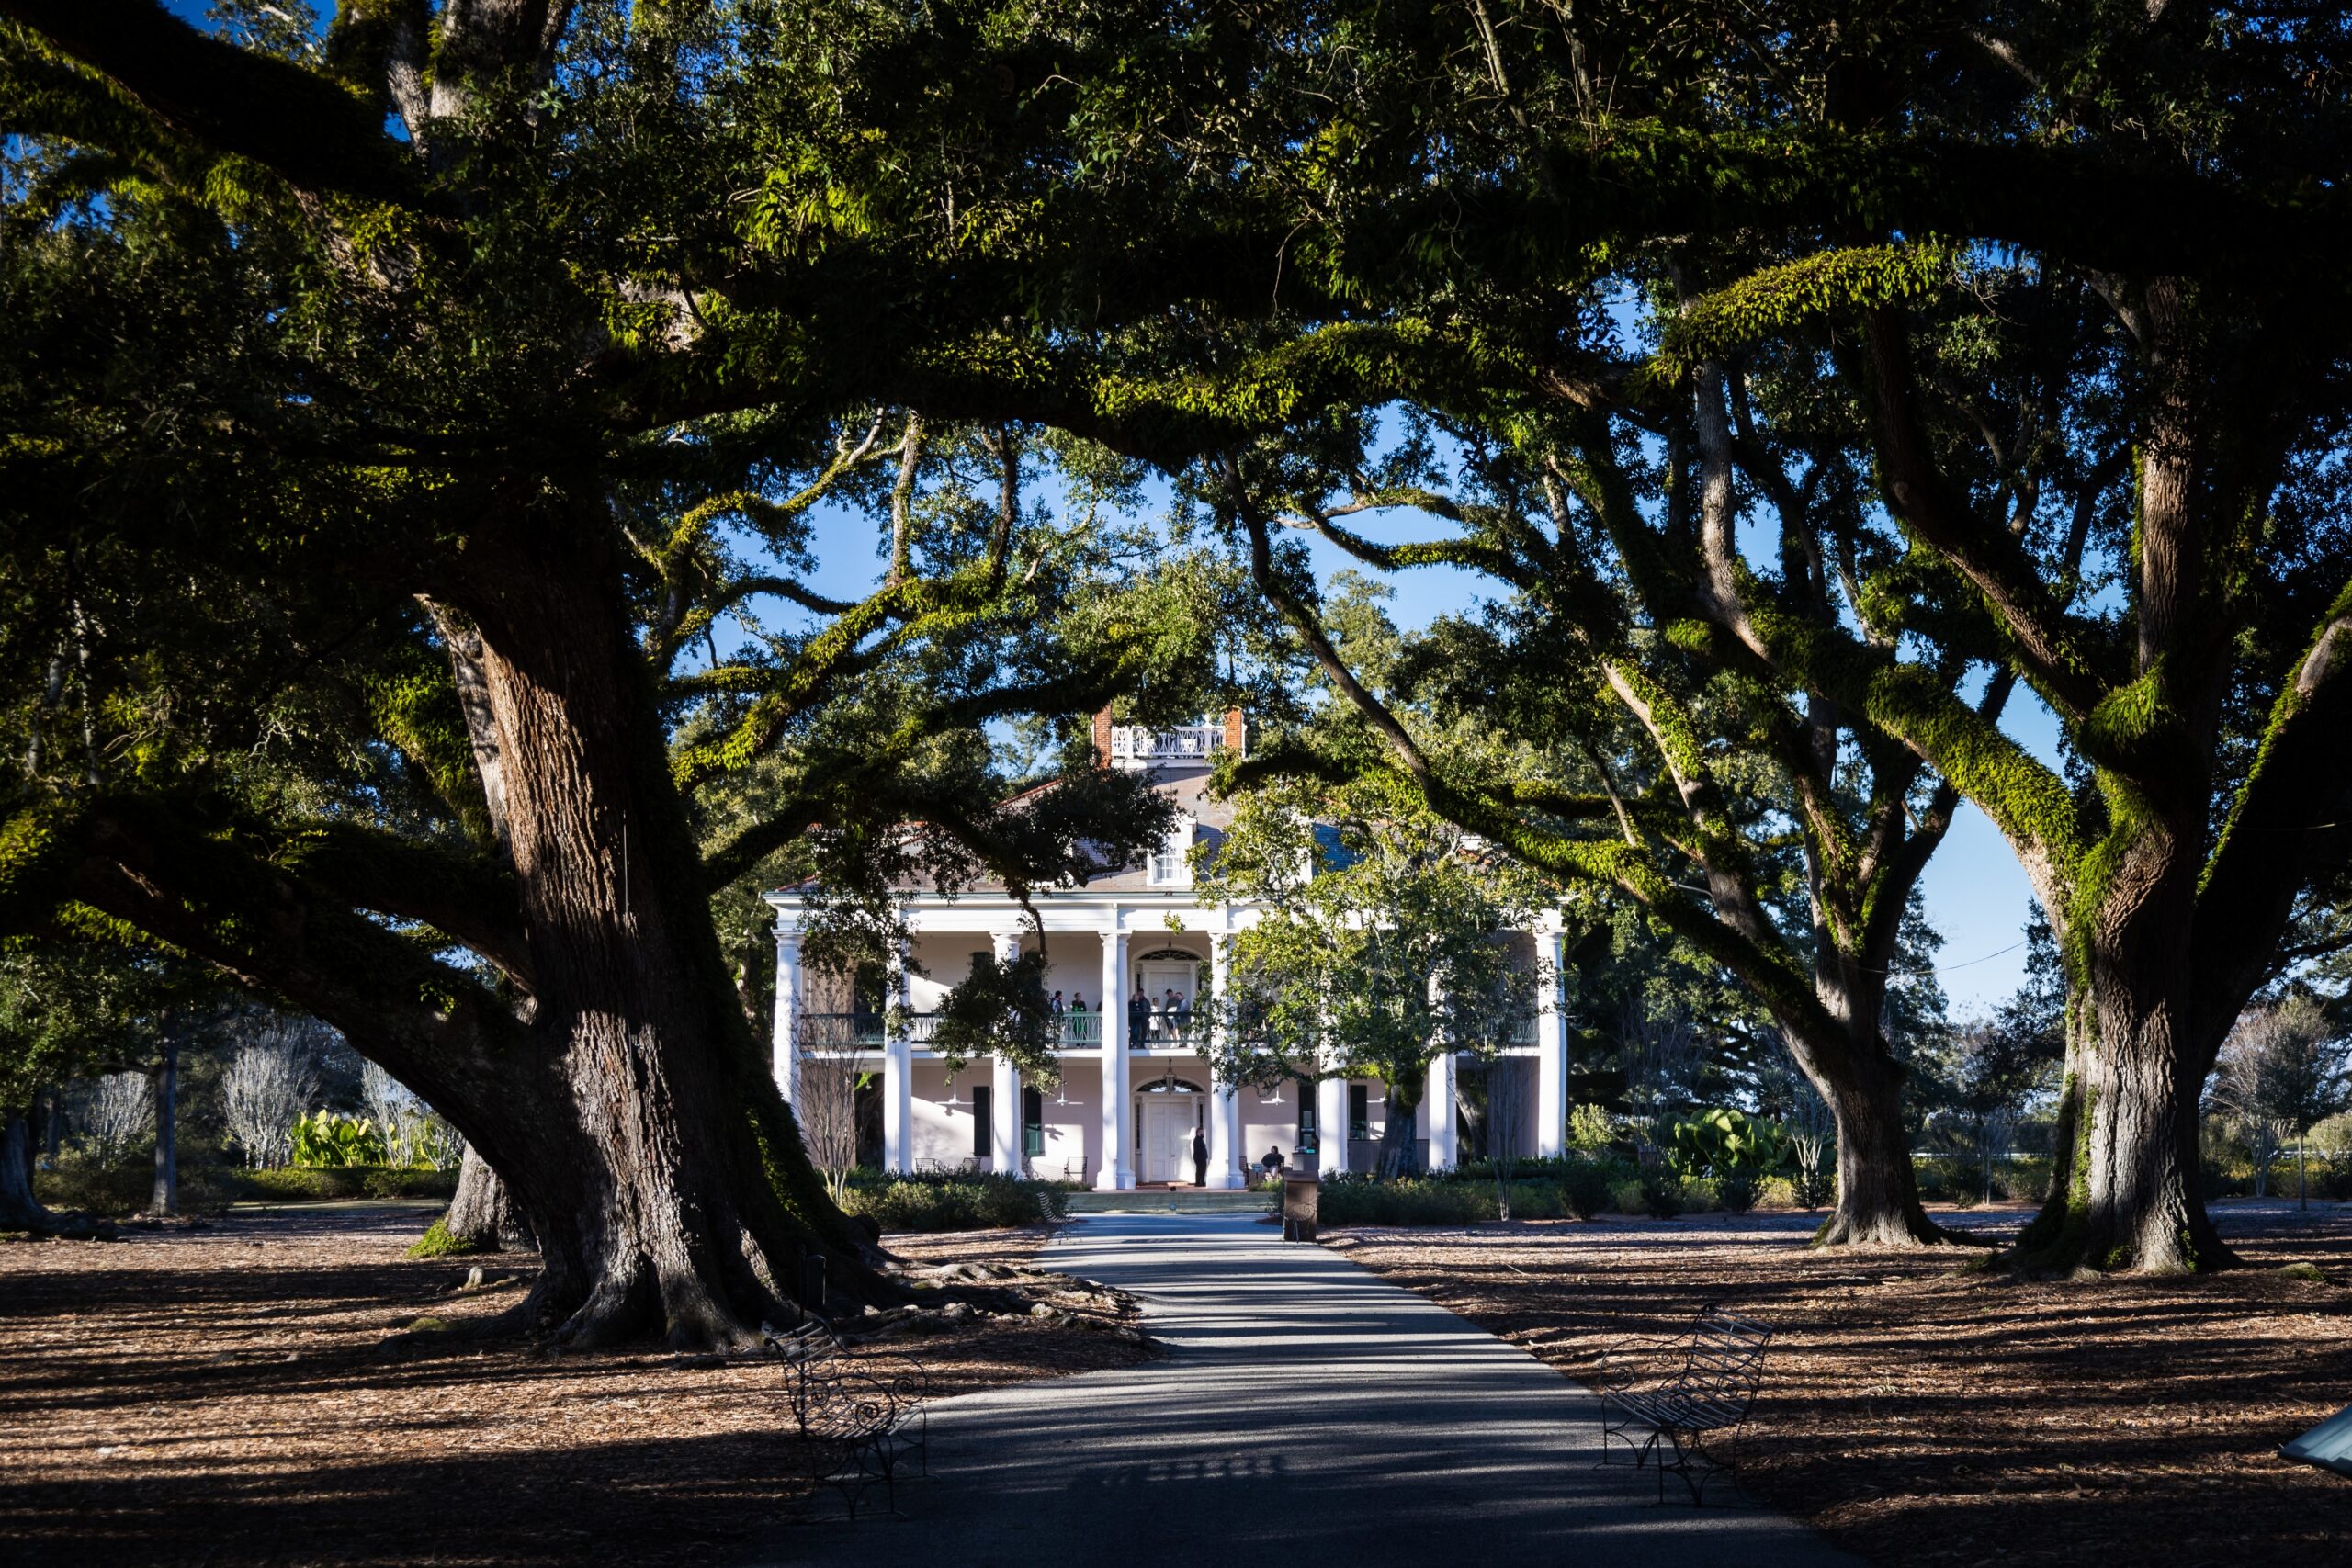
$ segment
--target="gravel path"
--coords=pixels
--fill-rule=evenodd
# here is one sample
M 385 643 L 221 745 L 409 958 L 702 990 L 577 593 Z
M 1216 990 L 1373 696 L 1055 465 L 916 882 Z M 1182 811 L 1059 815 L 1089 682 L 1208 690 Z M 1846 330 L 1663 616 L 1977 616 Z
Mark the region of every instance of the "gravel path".
M 1736 1561 L 1746 1568 L 1823 1568 L 1857 1562 L 1785 1518 L 1753 1509 L 1691 1509 L 1680 1495 L 1657 1508 L 1646 1474 L 1594 1469 L 1592 1397 L 1531 1356 L 1321 1247 L 1283 1246 L 1271 1226 L 1216 1215 L 1102 1215 L 1071 1224 L 1040 1262 L 1135 1292 L 1170 1355 L 1160 1361 L 939 1402 L 932 1416 L 933 1476 L 900 1488 L 900 1517 L 824 1517 L 779 1540 L 770 1562 L 818 1564 L 934 1561 L 970 1566 L 1111 1562 L 1127 1568 L 1244 1562 L 1608 1562 L 1614 1568 Z

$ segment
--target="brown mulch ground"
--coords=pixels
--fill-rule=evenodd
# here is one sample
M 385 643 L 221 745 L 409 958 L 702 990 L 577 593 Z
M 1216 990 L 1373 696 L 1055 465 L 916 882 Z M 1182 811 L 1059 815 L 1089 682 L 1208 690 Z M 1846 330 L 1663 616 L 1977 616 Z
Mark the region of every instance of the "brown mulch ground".
M 458 1325 L 514 1302 L 537 1259 L 517 1256 L 408 1262 L 401 1255 L 433 1215 L 431 1208 L 327 1210 L 215 1221 L 198 1230 L 137 1232 L 119 1244 L 28 1243 L 0 1246 L 0 1562 L 152 1564 L 688 1562 L 727 1558 L 782 1533 L 803 1499 L 777 1369 L 768 1362 L 699 1365 L 667 1354 L 545 1356 L 523 1345 L 397 1335 L 424 1314 Z M 941 1395 L 1136 1360 L 1148 1352 L 1113 1335 L 999 1318 L 886 1342 L 922 1359 Z M 1040 1229 L 890 1240 L 910 1263 L 1025 1264 L 1047 1234 Z M 458 1293 L 474 1264 L 506 1287 Z
M 1740 1482 L 1757 1498 L 1804 1517 L 1838 1543 L 1878 1563 L 2149 1563 L 2343 1562 L 2352 1543 L 2352 1481 L 2277 1459 L 2275 1448 L 2352 1400 L 2352 1204 L 2315 1205 L 2307 1218 L 2278 1206 L 2216 1205 L 2224 1234 L 2255 1268 L 2207 1278 L 2030 1280 L 1986 1269 L 1964 1249 L 1815 1253 L 1801 1216 L 1501 1224 L 1466 1234 L 1374 1228 L 1325 1233 L 1333 1247 L 1580 1376 L 1605 1344 L 1627 1336 L 1678 1333 L 1702 1304 L 1720 1302 L 1775 1325 L 1763 1396 L 1738 1453 Z M 2021 1218 L 1982 1211 L 1945 1219 L 1994 1229 Z M 2279 1274 L 2295 1262 L 2319 1267 L 2324 1284 Z

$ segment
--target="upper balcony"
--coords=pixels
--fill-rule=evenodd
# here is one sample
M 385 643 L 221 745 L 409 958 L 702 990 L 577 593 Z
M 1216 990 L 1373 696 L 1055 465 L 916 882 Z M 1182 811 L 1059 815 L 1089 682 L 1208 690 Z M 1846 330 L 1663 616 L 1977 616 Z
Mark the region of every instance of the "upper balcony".
M 1228 743 L 1224 728 L 1214 723 L 1163 728 L 1125 726 L 1112 726 L 1110 751 L 1113 765 L 1133 767 L 1160 762 L 1206 762 Z

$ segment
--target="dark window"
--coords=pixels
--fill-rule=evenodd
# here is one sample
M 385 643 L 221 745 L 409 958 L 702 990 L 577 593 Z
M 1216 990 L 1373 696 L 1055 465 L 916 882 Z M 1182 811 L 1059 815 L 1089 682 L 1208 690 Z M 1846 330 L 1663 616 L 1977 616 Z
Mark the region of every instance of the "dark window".
M 1316 1085 L 1310 1079 L 1293 1079 L 1293 1086 L 1297 1097 L 1295 1146 L 1303 1163 L 1316 1155 L 1319 1147 Z
M 1349 1135 L 1358 1140 L 1370 1137 L 1368 1109 L 1368 1085 L 1351 1083 L 1348 1089 Z
M 1041 1089 L 1024 1087 L 1023 1090 L 1023 1152 L 1026 1156 L 1035 1157 L 1044 1155 L 1043 1100 Z
M 991 1154 L 992 1104 L 992 1087 L 979 1084 L 972 1089 L 973 1151 L 974 1156 L 986 1156 Z

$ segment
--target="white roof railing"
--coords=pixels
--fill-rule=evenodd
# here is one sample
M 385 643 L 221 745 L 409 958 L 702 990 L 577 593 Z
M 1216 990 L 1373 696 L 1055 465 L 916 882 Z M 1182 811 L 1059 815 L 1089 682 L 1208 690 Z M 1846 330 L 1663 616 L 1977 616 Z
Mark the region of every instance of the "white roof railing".
M 1141 727 L 1113 726 L 1111 732 L 1111 753 L 1114 760 L 1136 761 L 1204 760 L 1226 746 L 1222 726 L 1205 724 L 1157 730 Z

